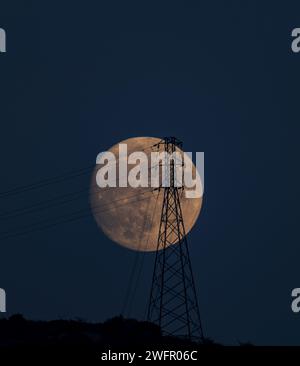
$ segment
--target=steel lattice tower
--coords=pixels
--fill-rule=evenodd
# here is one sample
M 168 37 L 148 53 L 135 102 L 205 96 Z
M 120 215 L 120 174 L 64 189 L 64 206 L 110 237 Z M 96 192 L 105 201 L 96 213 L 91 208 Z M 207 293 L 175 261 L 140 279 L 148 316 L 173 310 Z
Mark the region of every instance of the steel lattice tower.
M 179 191 L 184 188 L 176 187 L 176 172 L 174 160 L 170 159 L 167 164 L 166 168 L 169 173 L 170 184 L 166 187 L 162 187 L 164 196 L 163 201 L 154 268 L 150 297 L 147 320 L 159 325 L 164 335 L 177 336 L 196 341 L 203 341 L 203 333 L 194 280 L 191 265 L 180 201 Z M 155 146 L 164 146 L 164 151 L 170 154 L 176 151 L 176 147 L 181 148 L 183 144 L 174 137 L 163 138 L 163 140 Z

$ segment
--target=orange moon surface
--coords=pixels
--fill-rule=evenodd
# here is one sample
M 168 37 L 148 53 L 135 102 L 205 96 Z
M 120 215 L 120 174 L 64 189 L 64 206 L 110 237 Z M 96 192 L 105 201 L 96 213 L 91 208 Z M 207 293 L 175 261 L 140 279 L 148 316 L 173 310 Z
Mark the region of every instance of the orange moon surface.
M 157 247 L 157 243 L 163 200 L 163 195 L 164 189 L 155 190 L 151 187 L 118 187 L 118 179 L 117 182 L 117 187 L 110 187 L 100 188 L 96 183 L 96 174 L 101 165 L 96 165 L 92 175 L 92 180 L 90 192 L 90 200 L 92 212 L 97 224 L 108 238 L 120 245 L 129 249 L 137 251 L 156 251 Z M 202 204 L 202 198 L 185 198 L 185 190 L 180 193 L 180 198 L 182 212 L 186 234 L 192 229 L 199 215 Z M 162 140 L 158 138 L 148 137 L 136 137 L 125 140 L 120 143 L 127 144 L 128 153 L 143 151 L 148 156 L 149 166 L 151 162 L 150 155 L 152 151 L 157 151 L 151 147 Z M 116 157 L 116 164 L 118 172 L 118 160 L 119 142 L 108 150 L 114 153 Z M 128 171 L 135 165 L 128 165 Z M 158 151 L 163 151 L 162 145 Z M 184 159 L 189 158 L 184 154 Z

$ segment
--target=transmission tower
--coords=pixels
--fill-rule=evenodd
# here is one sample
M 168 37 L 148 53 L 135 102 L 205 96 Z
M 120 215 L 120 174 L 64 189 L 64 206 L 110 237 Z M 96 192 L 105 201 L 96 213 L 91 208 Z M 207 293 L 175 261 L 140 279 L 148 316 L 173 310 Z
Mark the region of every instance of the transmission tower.
M 163 201 L 154 268 L 148 310 L 147 320 L 152 322 L 160 326 L 163 335 L 182 337 L 189 340 L 198 341 L 203 341 L 203 334 L 198 303 L 186 236 L 180 201 L 179 191 L 184 188 L 176 187 L 176 161 L 170 159 L 165 162 L 165 174 L 169 174 L 169 183 L 167 187 L 161 187 L 158 189 L 163 189 Z M 162 140 L 156 145 L 158 149 L 163 146 L 166 153 L 171 154 L 176 151 L 176 148 L 182 148 L 182 143 L 174 137 L 167 137 Z

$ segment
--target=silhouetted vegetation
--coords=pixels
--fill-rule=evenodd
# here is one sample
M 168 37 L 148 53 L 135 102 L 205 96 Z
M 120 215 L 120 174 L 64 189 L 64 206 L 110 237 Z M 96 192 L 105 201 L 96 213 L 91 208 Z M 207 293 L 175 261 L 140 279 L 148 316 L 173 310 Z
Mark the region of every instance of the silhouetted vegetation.
M 201 343 L 194 343 L 180 338 L 163 336 L 158 326 L 148 322 L 126 319 L 121 316 L 110 319 L 102 323 L 90 323 L 80 319 L 68 320 L 38 321 L 26 320 L 21 314 L 16 314 L 7 319 L 0 319 L 0 360 L 4 359 L 7 354 L 9 360 L 16 358 L 23 361 L 36 359 L 40 362 L 46 358 L 58 361 L 65 360 L 84 360 L 84 364 L 89 360 L 100 362 L 102 352 L 110 351 L 115 352 L 136 352 L 137 355 L 144 354 L 146 350 L 162 351 L 169 350 L 198 350 L 197 356 L 199 360 L 211 359 L 217 355 L 222 360 L 229 355 L 247 355 L 251 360 L 252 355 L 261 357 L 261 349 L 267 350 L 264 354 L 268 355 L 272 347 L 253 347 L 251 343 L 238 343 L 239 347 L 225 347 L 208 338 Z
M 126 319 L 120 316 L 108 320 L 103 323 L 89 323 L 79 319 L 73 320 L 35 321 L 24 319 L 23 315 L 17 314 L 7 319 L 0 319 L 0 348 L 7 348 L 25 346 L 65 346 L 69 345 L 76 346 L 97 346 L 98 349 L 111 348 L 124 348 L 132 346 L 142 348 L 148 347 L 160 348 L 166 345 L 173 346 L 197 346 L 197 344 L 179 338 L 162 336 L 159 327 L 151 323 L 144 321 L 138 321 L 134 319 Z M 211 340 L 207 339 L 204 343 L 207 345 L 219 346 Z

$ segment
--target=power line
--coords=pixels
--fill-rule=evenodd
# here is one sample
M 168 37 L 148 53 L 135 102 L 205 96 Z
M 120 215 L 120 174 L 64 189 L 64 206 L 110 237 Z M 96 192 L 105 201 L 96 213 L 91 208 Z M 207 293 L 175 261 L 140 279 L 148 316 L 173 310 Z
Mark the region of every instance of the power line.
M 90 172 L 93 167 L 94 169 L 94 165 L 87 168 L 80 169 L 76 171 L 70 172 L 61 176 L 58 176 L 53 178 L 49 178 L 38 181 L 38 182 L 26 185 L 17 187 L 6 191 L 0 192 L 0 197 L 6 197 L 17 194 L 44 187 L 53 184 L 59 183 L 63 181 L 75 178 L 86 174 Z
M 135 281 L 134 288 L 133 286 L 133 291 L 131 299 L 129 303 L 128 310 L 128 314 L 130 317 L 132 307 L 136 294 L 139 284 L 142 272 L 144 262 L 146 251 L 146 250 L 148 247 L 149 240 L 150 234 L 148 230 L 148 232 L 147 239 L 145 247 L 145 249 L 142 254 L 141 256 L 141 260 L 137 274 Z M 151 229 L 152 227 L 153 221 L 155 214 L 157 204 L 160 191 L 156 191 L 158 192 L 156 198 L 154 208 L 152 214 L 150 226 Z
M 93 186 L 86 188 L 77 191 L 62 195 L 36 203 L 35 204 L 1 213 L 0 216 L 0 220 L 8 220 L 17 217 L 36 212 L 61 205 L 63 205 L 72 202 L 76 199 L 78 199 L 84 195 L 82 194 L 94 188 L 100 188 L 96 185 Z M 101 192 L 106 191 L 112 187 L 105 187 L 101 188 Z M 88 198 L 92 196 L 99 192 L 93 192 L 88 195 Z M 157 167 L 155 166 L 150 166 L 148 170 Z M 72 196 L 74 198 L 67 199 Z
M 10 231 L 0 233 L 0 240 L 4 240 L 29 233 L 38 231 L 42 231 L 51 227 L 56 226 L 60 224 L 71 222 L 79 219 L 91 216 L 93 214 L 88 210 L 80 210 L 69 215 L 66 215 L 59 217 L 59 221 L 52 222 L 48 222 L 48 220 L 44 220 L 33 224 L 33 225 L 19 229 L 21 230 L 23 229 L 24 231 L 13 233 Z M 121 201 L 137 197 L 137 196 L 152 192 L 152 190 L 147 191 L 139 193 L 134 195 L 121 198 L 113 201 L 107 204 L 92 207 L 96 213 L 107 211 L 113 209 L 132 203 L 138 202 L 148 198 L 148 197 L 137 200 L 126 202 L 122 204 L 109 207 L 105 209 L 101 209 L 106 206 L 109 206 L 115 202 Z M 83 212 L 83 214 L 80 213 Z
M 144 230 L 146 225 L 150 201 L 149 200 L 147 207 L 141 232 L 141 235 L 138 247 L 136 251 L 133 264 L 129 278 L 129 279 L 126 292 L 122 309 L 121 314 L 125 315 L 127 308 L 128 303 L 132 285 L 139 259 L 139 251 L 141 246 L 142 238 L 143 233 L 144 235 Z
M 58 196 L 51 199 L 49 199 L 21 208 L 16 209 L 1 213 L 0 216 L 0 220 L 5 220 L 17 217 L 22 215 L 39 211 L 71 202 L 83 196 L 83 194 L 97 186 L 96 185 L 91 187 L 85 188 L 81 190 Z M 106 190 L 110 188 L 101 188 L 101 192 L 102 191 Z M 74 197 L 70 199 L 64 199 L 70 197 Z M 90 194 L 87 196 L 91 196 L 94 194 Z
M 82 168 L 77 170 L 73 170 L 69 172 L 59 176 L 57 176 L 50 178 L 42 179 L 34 183 L 24 185 L 0 192 L 0 198 L 7 197 L 13 195 L 18 194 L 36 189 L 42 188 L 49 185 L 58 183 L 90 173 L 90 172 L 94 167 L 95 169 L 96 163 L 95 165 L 91 165 L 85 168 Z M 149 149 L 153 147 L 153 145 L 149 145 L 140 151 L 144 151 Z

